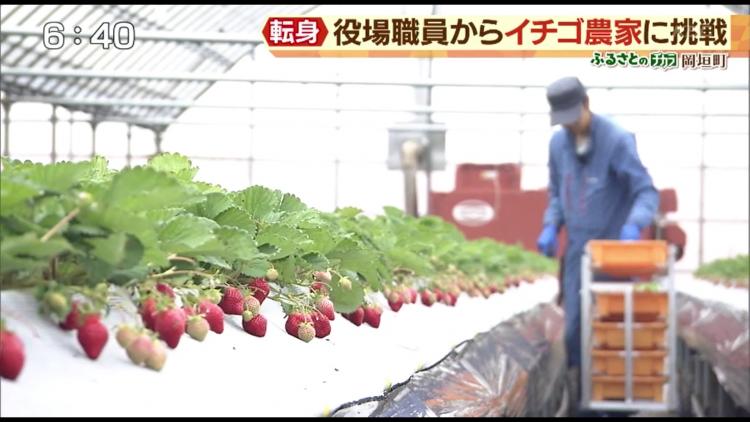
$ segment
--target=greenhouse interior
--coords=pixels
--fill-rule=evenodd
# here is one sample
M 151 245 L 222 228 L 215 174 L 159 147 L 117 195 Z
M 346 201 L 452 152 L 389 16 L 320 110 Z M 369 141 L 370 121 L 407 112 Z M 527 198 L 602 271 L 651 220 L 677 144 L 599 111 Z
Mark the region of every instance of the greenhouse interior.
M 750 416 L 749 243 L 749 9 L 747 5 L 78 5 L 2 5 L 0 16 L 0 416 L 443 417 Z M 563 33 L 563 19 L 589 23 L 627 17 L 665 21 L 685 43 L 690 26 L 677 21 L 691 16 L 699 48 L 713 40 L 717 50 L 689 65 L 685 45 L 674 67 L 597 65 L 591 55 L 441 54 L 285 54 L 278 21 L 326 24 L 325 44 L 391 28 L 395 46 L 396 22 L 424 22 L 425 45 L 429 22 L 472 22 L 447 28 L 448 37 L 487 35 L 485 24 L 550 19 L 561 24 L 548 34 L 535 26 L 525 37 Z M 719 46 L 721 40 L 746 46 L 743 55 Z M 512 42 L 517 27 L 498 43 Z

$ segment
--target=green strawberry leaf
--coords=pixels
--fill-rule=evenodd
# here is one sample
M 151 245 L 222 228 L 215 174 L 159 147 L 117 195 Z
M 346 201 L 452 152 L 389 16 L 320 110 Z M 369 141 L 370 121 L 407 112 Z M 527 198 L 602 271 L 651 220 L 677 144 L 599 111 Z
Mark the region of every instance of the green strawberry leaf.
M 114 207 L 129 211 L 143 211 L 171 207 L 182 207 L 203 200 L 196 191 L 183 184 L 177 179 L 167 174 L 159 172 L 152 168 L 144 167 L 138 167 L 123 170 L 113 177 L 110 187 L 102 202 L 109 207 Z
M 355 278 L 351 278 L 351 289 L 347 289 L 341 286 L 338 282 L 339 277 L 335 276 L 330 284 L 329 293 L 330 291 L 330 298 L 334 305 L 334 311 L 342 313 L 348 313 L 352 312 L 364 302 L 364 291 L 361 284 Z
M 235 206 L 231 206 L 220 213 L 212 219 L 222 226 L 227 226 L 239 228 L 246 230 L 250 235 L 252 237 L 256 236 L 257 226 L 253 221 L 247 212 Z
M 280 224 L 271 224 L 261 229 L 258 234 L 256 240 L 259 245 L 269 244 L 276 247 L 277 251 L 271 257 L 271 259 L 279 259 L 293 254 L 298 250 L 303 250 L 313 244 L 305 233 L 295 228 Z
M 187 157 L 173 153 L 163 153 L 153 157 L 148 161 L 147 166 L 162 172 L 169 173 L 182 182 L 191 182 L 198 171 L 198 168 L 192 166 L 192 162 Z
M 136 266 L 142 259 L 144 250 L 143 246 L 135 236 L 121 232 L 112 234 L 109 237 L 101 239 L 91 239 L 87 241 L 93 246 L 91 253 L 93 256 L 115 268 L 126 269 Z
M 29 181 L 19 177 L 10 176 L 5 174 L 0 174 L 0 215 L 6 216 L 16 211 L 19 205 L 23 205 L 27 200 L 43 193 L 38 187 Z
M 253 219 L 263 221 L 270 222 L 277 221 L 278 217 L 276 212 L 279 208 L 281 204 L 283 195 L 281 192 L 272 190 L 261 186 L 252 186 L 242 191 L 231 194 L 232 199 L 238 206 L 246 211 Z
M 0 261 L 2 264 L 2 273 L 18 270 L 31 270 L 44 268 L 48 266 L 50 259 L 65 252 L 73 251 L 73 247 L 64 239 L 60 238 L 55 238 L 44 242 L 33 233 L 27 233 L 22 235 L 5 237 L 0 244 Z

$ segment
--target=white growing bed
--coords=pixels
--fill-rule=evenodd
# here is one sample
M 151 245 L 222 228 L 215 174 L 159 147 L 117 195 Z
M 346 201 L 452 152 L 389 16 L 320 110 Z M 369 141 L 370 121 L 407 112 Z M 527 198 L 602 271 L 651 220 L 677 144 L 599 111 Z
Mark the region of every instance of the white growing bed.
M 708 281 L 694 278 L 691 274 L 677 274 L 675 281 L 675 286 L 677 291 L 703 301 L 720 303 L 727 305 L 736 310 L 748 313 L 750 306 L 748 289 L 736 287 L 727 287 L 719 284 L 715 284 Z
M 134 321 L 135 317 L 119 311 L 110 314 L 104 323 L 111 329 L 108 343 L 97 361 L 91 361 L 83 353 L 73 332 L 64 332 L 37 314 L 35 300 L 27 293 L 1 292 L 2 315 L 23 341 L 26 353 L 24 369 L 16 381 L 0 380 L 0 416 L 317 416 L 346 402 L 382 394 L 386 384 L 404 381 L 420 367 L 434 364 L 459 343 L 541 303 L 553 301 L 558 291 L 558 280 L 549 277 L 532 284 L 524 283 L 499 295 L 475 298 L 462 294 L 454 308 L 437 303 L 429 308 L 420 304 L 404 305 L 398 313 L 392 313 L 380 294 L 384 312 L 379 330 L 364 324 L 358 328 L 337 313 L 329 338 L 305 343 L 285 334 L 282 308 L 274 301 L 264 302 L 261 311 L 269 321 L 265 338 L 254 337 L 242 331 L 240 316 L 225 317 L 225 332 L 220 335 L 211 332 L 202 344 L 184 335 L 177 349 L 168 351 L 167 362 L 160 373 L 132 364 L 114 338 L 114 327 L 122 321 Z

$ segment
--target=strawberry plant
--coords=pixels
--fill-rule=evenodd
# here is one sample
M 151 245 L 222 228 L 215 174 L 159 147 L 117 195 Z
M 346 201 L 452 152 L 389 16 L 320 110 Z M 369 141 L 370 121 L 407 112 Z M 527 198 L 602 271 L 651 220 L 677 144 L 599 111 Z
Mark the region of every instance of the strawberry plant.
M 711 281 L 717 283 L 734 284 L 747 287 L 750 280 L 750 256 L 746 255 L 738 255 L 733 258 L 718 259 L 703 265 L 694 272 L 695 277 Z
M 186 157 L 176 154 L 159 154 L 144 165 L 112 171 L 102 157 L 76 163 L 66 162 L 45 165 L 3 158 L 0 176 L 0 289 L 34 289 L 40 311 L 65 330 L 77 330 L 77 337 L 89 357 L 96 360 L 107 341 L 107 331 L 101 321 L 113 305 L 113 295 L 124 293 L 137 310 L 132 327 L 118 329 L 116 339 L 134 361 L 160 371 L 166 359 L 166 350 L 156 335 L 174 349 L 184 333 L 201 342 L 209 330 L 221 335 L 226 315 L 241 315 L 243 328 L 251 334 L 263 337 L 267 322 L 260 312 L 265 300 L 277 301 L 288 316 L 285 327 L 290 335 L 305 341 L 329 335 L 336 312 L 358 326 L 364 323 L 376 328 L 387 321 L 382 309 L 367 298 L 377 294 L 384 295 L 392 312 L 421 300 L 426 306 L 454 306 L 461 292 L 488 297 L 506 290 L 508 280 L 529 280 L 556 272 L 554 261 L 521 248 L 487 239 L 467 241 L 456 227 L 435 216 L 412 217 L 395 208 L 385 207 L 382 215 L 371 217 L 352 207 L 324 212 L 308 207 L 295 195 L 257 185 L 233 192 L 194 179 L 198 170 Z

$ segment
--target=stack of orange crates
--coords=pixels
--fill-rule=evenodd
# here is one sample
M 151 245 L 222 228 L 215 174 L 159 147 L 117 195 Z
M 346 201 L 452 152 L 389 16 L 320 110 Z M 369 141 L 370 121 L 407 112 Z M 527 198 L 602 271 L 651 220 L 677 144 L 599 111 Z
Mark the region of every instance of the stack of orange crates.
M 667 380 L 665 374 L 667 350 L 667 332 L 668 292 L 643 292 L 633 291 L 633 362 L 632 366 L 633 386 L 633 400 L 663 402 L 664 385 Z M 625 335 L 624 294 L 619 292 L 595 292 L 595 312 L 592 324 L 592 399 L 596 401 L 609 400 L 624 400 L 626 395 L 625 368 Z M 648 277 L 664 269 L 666 262 L 666 245 L 659 241 L 643 241 L 630 244 L 612 241 L 598 241 L 591 244 L 592 259 L 594 268 L 612 275 Z

